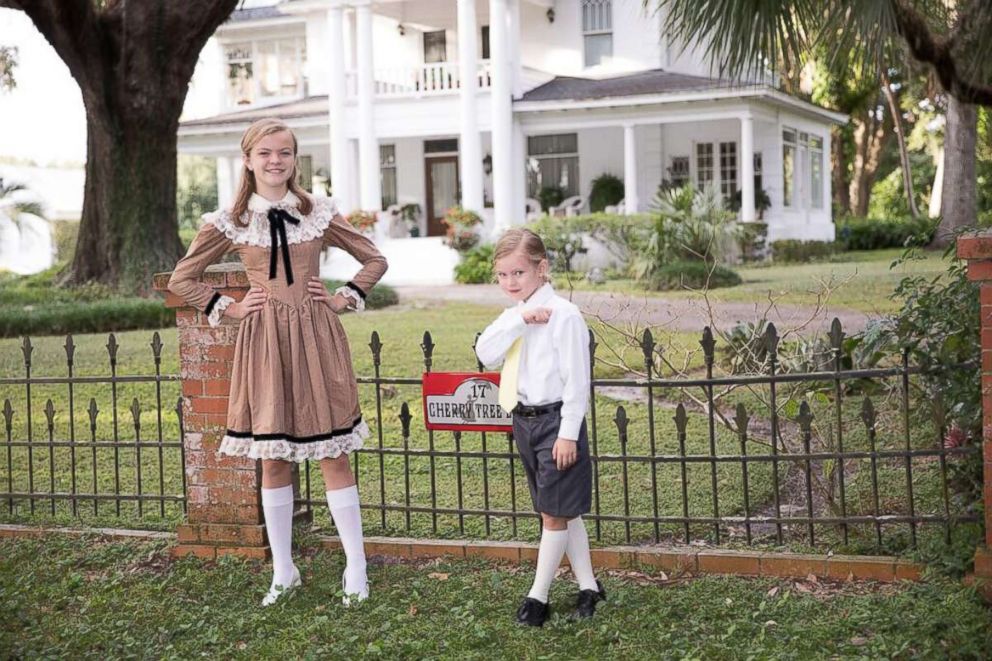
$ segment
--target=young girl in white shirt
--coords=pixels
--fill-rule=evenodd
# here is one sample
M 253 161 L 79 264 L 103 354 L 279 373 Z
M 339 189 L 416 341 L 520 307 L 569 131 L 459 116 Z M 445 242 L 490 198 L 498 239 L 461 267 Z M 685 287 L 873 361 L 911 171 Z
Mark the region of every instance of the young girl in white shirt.
M 580 588 L 573 617 L 592 617 L 597 602 L 605 599 L 605 592 L 593 574 L 587 533 L 581 515 L 591 511 L 591 465 L 585 419 L 590 383 L 589 331 L 577 306 L 557 295 L 548 280 L 549 267 L 545 247 L 539 236 L 527 229 L 515 228 L 503 233 L 494 250 L 494 272 L 501 289 L 518 304 L 504 311 L 481 335 L 475 348 L 480 362 L 490 367 L 503 363 L 499 397 L 501 406 L 513 415 L 513 433 L 524 467 L 535 510 L 542 516 L 542 534 L 533 586 L 516 613 L 518 623 L 541 627 L 549 615 L 548 594 L 551 582 L 565 553 Z

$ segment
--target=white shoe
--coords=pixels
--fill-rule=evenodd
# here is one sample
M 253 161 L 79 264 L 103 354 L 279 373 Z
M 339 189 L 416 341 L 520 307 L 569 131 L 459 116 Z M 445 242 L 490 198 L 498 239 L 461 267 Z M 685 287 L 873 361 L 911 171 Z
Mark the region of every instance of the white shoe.
M 278 585 L 273 583 L 262 601 L 262 606 L 265 607 L 273 604 L 292 590 L 301 585 L 301 577 L 298 570 L 294 565 L 292 578 L 288 586 Z
M 368 583 L 366 579 L 366 584 L 363 590 L 356 592 L 349 592 L 346 586 L 345 573 L 342 576 L 342 587 L 344 594 L 342 602 L 345 607 L 350 607 L 354 601 L 359 602 L 366 600 L 369 596 Z

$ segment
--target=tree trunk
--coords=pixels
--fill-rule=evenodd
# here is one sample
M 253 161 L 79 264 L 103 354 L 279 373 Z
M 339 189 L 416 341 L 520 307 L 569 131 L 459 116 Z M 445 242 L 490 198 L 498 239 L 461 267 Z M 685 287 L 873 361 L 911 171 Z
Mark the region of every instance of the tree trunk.
M 171 270 L 183 249 L 179 236 L 175 211 L 176 189 L 176 135 L 180 106 L 173 112 L 161 112 L 152 117 L 136 117 L 133 110 L 112 112 L 87 109 L 87 154 L 84 204 L 75 254 L 71 264 L 62 275 L 61 282 L 70 286 L 97 280 L 129 292 L 144 294 L 150 291 L 152 273 Z M 159 108 L 167 106 L 164 99 Z
M 916 204 L 913 186 L 911 165 L 909 160 L 902 120 L 902 114 L 897 100 L 891 86 L 891 82 L 887 74 L 883 71 L 881 76 L 883 92 L 886 98 L 893 120 L 894 131 L 897 139 L 905 193 L 910 214 L 915 219 L 919 217 L 919 211 Z
M 852 214 L 861 217 L 867 216 L 870 199 L 871 188 L 874 183 L 884 145 L 890 133 L 890 119 L 887 114 L 881 121 L 874 116 L 873 112 L 869 112 L 855 119 L 856 126 L 854 134 L 855 146 L 855 154 L 850 185 L 850 201 Z
M 931 245 L 935 247 L 947 247 L 961 229 L 974 226 L 977 218 L 977 187 L 976 170 L 977 114 L 975 106 L 959 101 L 953 97 L 948 97 L 944 144 L 944 165 L 940 222 Z
M 845 153 L 845 139 L 846 128 L 837 126 L 834 130 L 831 142 L 832 162 L 831 172 L 832 182 L 832 188 L 835 206 L 844 214 L 849 214 L 851 209 L 848 174 Z

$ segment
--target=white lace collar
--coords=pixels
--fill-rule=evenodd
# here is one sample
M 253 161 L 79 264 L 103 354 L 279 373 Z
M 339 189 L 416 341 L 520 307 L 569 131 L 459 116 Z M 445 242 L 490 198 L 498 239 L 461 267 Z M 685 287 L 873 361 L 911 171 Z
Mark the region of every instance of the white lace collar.
M 242 222 L 247 224 L 236 223 L 227 209 L 204 214 L 203 222 L 212 224 L 235 244 L 266 247 L 271 247 L 271 237 L 267 215 L 268 210 L 273 207 L 283 208 L 301 220 L 299 224 L 286 223 L 286 238 L 289 245 L 322 238 L 327 228 L 338 211 L 337 203 L 333 198 L 313 197 L 313 208 L 310 214 L 302 215 L 297 208 L 300 199 L 289 191 L 280 201 L 272 202 L 254 193 L 249 201 L 249 209 L 242 215 Z
M 248 205 L 248 209 L 252 211 L 264 214 L 272 207 L 290 209 L 296 209 L 300 200 L 298 197 L 290 191 L 287 190 L 286 194 L 280 200 L 272 201 L 265 198 L 257 193 L 253 193 L 249 199 Z

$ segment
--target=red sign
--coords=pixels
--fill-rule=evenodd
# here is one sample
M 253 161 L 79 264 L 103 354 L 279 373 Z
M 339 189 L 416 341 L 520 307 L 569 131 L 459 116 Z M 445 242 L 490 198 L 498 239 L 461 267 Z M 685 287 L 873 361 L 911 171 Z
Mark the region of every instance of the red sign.
M 504 411 L 498 403 L 498 389 L 500 377 L 499 373 L 458 372 L 432 372 L 423 374 L 422 383 L 424 418 L 427 429 L 435 430 L 512 432 L 512 416 Z

